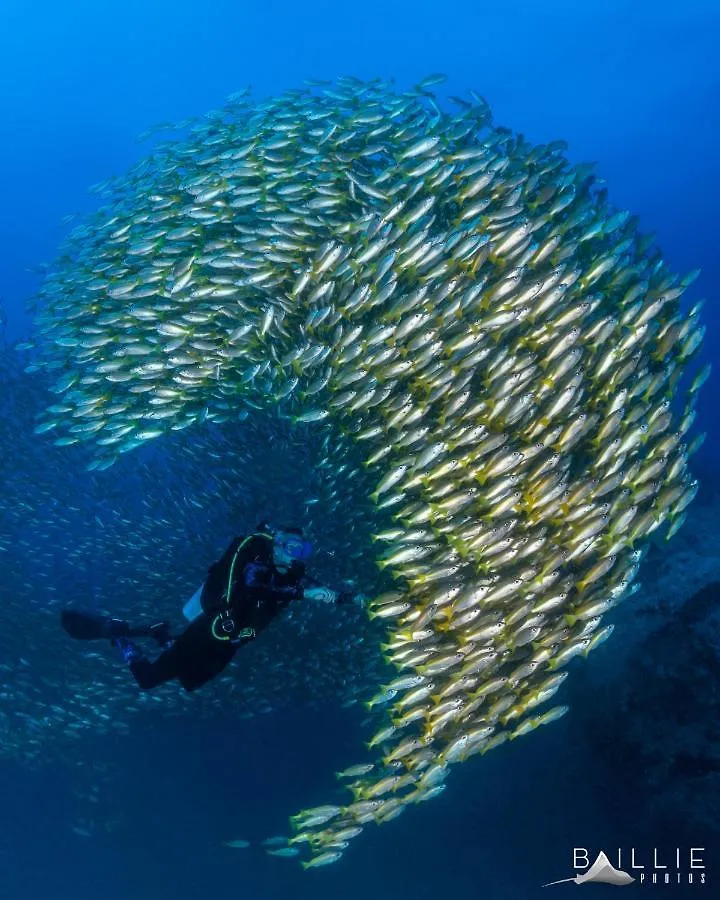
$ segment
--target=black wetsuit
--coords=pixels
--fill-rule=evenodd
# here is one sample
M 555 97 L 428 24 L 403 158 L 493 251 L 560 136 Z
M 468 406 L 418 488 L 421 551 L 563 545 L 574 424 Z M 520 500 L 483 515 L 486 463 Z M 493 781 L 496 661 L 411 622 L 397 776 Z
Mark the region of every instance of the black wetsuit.
M 245 538 L 234 539 L 221 559 L 210 567 L 201 595 L 202 614 L 192 622 L 155 661 L 139 658 L 130 662 L 130 668 L 141 689 L 151 689 L 176 677 L 186 691 L 193 691 L 220 673 L 229 663 L 241 645 L 267 626 L 272 619 L 293 600 L 302 597 L 304 566 L 295 560 L 284 575 L 272 565 L 272 540 L 255 534 L 240 549 L 234 564 L 230 606 L 225 603 L 233 557 Z M 228 639 L 220 639 L 213 634 L 213 623 L 217 615 L 226 610 L 235 625 Z M 239 633 L 245 629 L 252 629 L 252 635 L 242 638 Z

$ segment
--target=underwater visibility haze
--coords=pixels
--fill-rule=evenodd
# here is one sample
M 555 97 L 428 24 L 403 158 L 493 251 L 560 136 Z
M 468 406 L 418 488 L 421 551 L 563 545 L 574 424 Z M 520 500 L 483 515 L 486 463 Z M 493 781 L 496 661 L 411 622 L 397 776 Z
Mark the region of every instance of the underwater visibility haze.
M 99 7 L 75 1 L 64 10 L 10 3 L 0 12 L 5 137 L 0 153 L 6 178 L 0 320 L 2 502 L 0 506 L 0 888 L 4 898 L 314 896 L 529 898 L 591 882 L 688 897 L 715 890 L 720 792 L 720 492 L 714 358 L 718 353 L 717 175 L 720 11 L 710 3 L 386 4 L 128 4 Z

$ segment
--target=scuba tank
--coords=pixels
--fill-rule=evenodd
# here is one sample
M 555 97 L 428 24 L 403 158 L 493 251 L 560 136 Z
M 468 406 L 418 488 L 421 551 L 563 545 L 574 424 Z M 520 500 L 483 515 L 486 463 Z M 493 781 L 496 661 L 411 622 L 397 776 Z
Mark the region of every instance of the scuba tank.
M 196 619 L 201 615 L 203 611 L 200 599 L 204 586 L 204 582 L 182 608 L 182 615 L 190 622 L 194 621 Z

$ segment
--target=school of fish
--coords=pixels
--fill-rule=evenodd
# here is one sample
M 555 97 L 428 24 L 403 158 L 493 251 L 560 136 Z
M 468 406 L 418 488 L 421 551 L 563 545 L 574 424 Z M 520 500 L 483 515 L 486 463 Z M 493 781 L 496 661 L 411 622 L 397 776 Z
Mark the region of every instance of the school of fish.
M 537 146 L 493 122 L 487 102 L 474 92 L 439 103 L 432 89 L 442 77 L 432 76 L 405 93 L 380 80 L 318 82 L 257 104 L 242 92 L 200 122 L 186 123 L 127 174 L 97 187 L 106 204 L 71 232 L 34 303 L 36 331 L 26 344 L 30 372 L 52 378 L 55 397 L 35 427 L 61 448 L 78 444 L 95 478 L 124 460 L 127 452 L 187 429 L 225 427 L 258 440 L 261 430 L 313 448 L 318 475 L 346 521 L 336 548 L 378 564 L 361 582 L 372 587 L 369 615 L 384 627 L 382 651 L 396 674 L 365 700 L 378 721 L 369 742 L 376 759 L 344 770 L 348 802 L 308 809 L 293 817 L 294 834 L 279 854 L 307 853 L 306 868 L 334 863 L 368 823 L 383 823 L 442 792 L 452 766 L 559 719 L 568 707 L 549 704 L 567 676 L 565 665 L 601 645 L 612 633 L 603 616 L 633 592 L 647 539 L 661 527 L 668 539 L 680 527 L 697 488 L 687 463 L 703 436 L 691 439 L 696 397 L 710 369 L 691 367 L 703 343 L 700 304 L 685 312 L 680 300 L 696 274 L 672 274 L 634 216 L 612 207 L 590 164 L 570 165 L 562 141 Z M 350 511 L 343 509 L 344 492 L 368 485 Z

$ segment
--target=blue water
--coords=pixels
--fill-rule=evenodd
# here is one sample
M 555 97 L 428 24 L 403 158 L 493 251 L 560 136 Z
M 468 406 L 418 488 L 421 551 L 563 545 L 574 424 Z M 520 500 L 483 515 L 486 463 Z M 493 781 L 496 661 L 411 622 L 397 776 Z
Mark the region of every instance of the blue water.
M 716 219 L 720 194 L 720 5 L 704 0 L 670 3 L 641 0 L 418 2 L 231 2 L 227 0 L 34 3 L 5 0 L 0 7 L 0 282 L 10 339 L 21 338 L 30 326 L 23 304 L 41 284 L 35 267 L 51 260 L 67 228 L 62 217 L 96 208 L 87 186 L 123 172 L 147 151 L 135 136 L 158 121 L 175 121 L 214 109 L 232 92 L 251 84 L 257 99 L 299 86 L 304 78 L 393 77 L 401 90 L 431 72 L 446 72 L 448 94 L 474 87 L 490 101 L 496 120 L 538 142 L 565 138 L 572 161 L 596 161 L 615 205 L 637 213 L 675 271 L 703 270 L 688 294 L 688 303 L 707 296 L 705 358 L 720 359 L 720 320 L 715 303 L 720 282 Z M 319 872 L 302 872 L 293 861 L 220 846 L 229 835 L 261 839 L 282 829 L 286 813 L 328 798 L 329 773 L 345 764 L 361 736 L 354 712 L 329 708 L 283 712 L 240 721 L 165 720 L 149 711 L 128 737 L 98 740 L 94 758 L 113 761 L 112 795 L 98 800 L 115 808 L 121 821 L 112 832 L 85 839 L 68 828 L 75 815 L 72 784 L 50 759 L 41 772 L 0 761 L 0 898 L 68 900 L 225 897 L 410 898 L 453 896 L 492 898 L 545 896 L 541 883 L 572 875 L 571 847 L 700 846 L 713 835 L 686 833 L 681 816 L 638 833 L 632 826 L 648 790 L 598 766 L 580 721 L 569 716 L 553 728 L 459 768 L 442 797 L 360 837 L 340 864 Z M 720 440 L 720 421 L 712 381 L 702 395 L 697 418 L 709 436 L 695 463 L 712 484 Z M 667 896 L 717 896 L 720 854 L 714 854 L 715 885 L 666 889 Z M 585 891 L 611 895 L 612 888 L 594 886 Z M 576 889 L 562 884 L 545 892 Z

